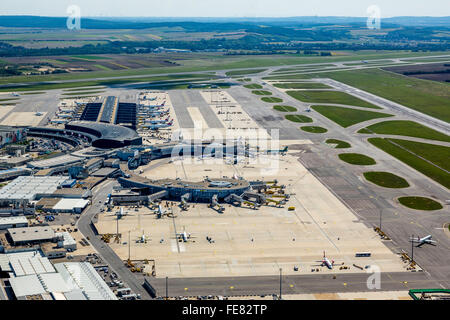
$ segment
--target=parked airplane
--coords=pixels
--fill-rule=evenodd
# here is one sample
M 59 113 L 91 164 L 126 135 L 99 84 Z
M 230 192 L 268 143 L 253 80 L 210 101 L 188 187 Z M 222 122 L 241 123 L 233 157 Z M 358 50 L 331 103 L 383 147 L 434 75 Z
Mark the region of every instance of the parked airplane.
M 157 210 L 155 211 L 155 215 L 156 214 L 158 219 L 162 218 L 162 217 L 166 212 L 164 208 L 163 208 L 161 204 L 159 204 Z
M 264 152 L 267 154 L 280 154 L 285 155 L 288 151 L 288 146 L 285 147 L 285 148 L 278 150 L 268 150 Z
M 138 240 L 137 238 L 136 243 L 147 243 L 147 241 L 150 241 L 150 237 L 144 234 L 144 230 L 142 234 L 139 238 L 138 236 Z
M 150 120 L 145 120 L 145 124 L 164 124 L 170 121 L 170 119 L 168 118 L 164 119 Z
M 72 114 L 64 113 L 59 113 L 56 115 L 60 118 L 69 118 L 69 119 L 73 118 L 73 115 Z
M 121 207 L 119 212 L 116 212 L 117 219 L 119 219 L 123 217 L 124 216 L 126 216 L 131 215 L 127 212 L 124 212 L 123 209 L 123 207 Z
M 153 104 L 151 104 L 147 106 L 151 108 L 164 107 L 165 105 L 165 100 L 163 103 L 159 104 L 151 105 Z
M 423 245 L 426 244 L 436 245 L 437 242 L 433 240 L 432 239 L 432 235 L 428 235 L 428 236 L 421 238 L 418 235 L 417 238 L 411 237 L 410 241 L 414 243 L 420 243 L 416 246 L 419 247 Z
M 143 100 L 154 101 L 158 98 L 156 97 L 151 97 L 145 96 L 144 95 Z
M 164 110 L 160 111 L 156 111 L 140 112 L 139 111 L 138 116 L 152 117 L 165 115 L 169 113 L 169 111 L 167 110 Z
M 141 126 L 142 128 L 146 128 L 152 130 L 158 130 L 164 128 L 171 127 L 173 125 L 173 121 L 172 121 L 168 123 L 154 124 L 142 124 Z
M 183 227 L 183 232 L 181 233 L 177 233 L 176 235 L 176 239 L 184 242 L 188 242 L 190 239 L 195 238 L 191 234 L 186 232 L 185 229 L 185 227 Z
M 334 264 L 334 260 L 331 260 L 331 261 L 326 257 L 325 250 L 323 253 L 323 259 L 321 261 L 317 261 L 317 262 L 321 262 L 321 266 L 326 266 L 329 270 L 333 269 Z

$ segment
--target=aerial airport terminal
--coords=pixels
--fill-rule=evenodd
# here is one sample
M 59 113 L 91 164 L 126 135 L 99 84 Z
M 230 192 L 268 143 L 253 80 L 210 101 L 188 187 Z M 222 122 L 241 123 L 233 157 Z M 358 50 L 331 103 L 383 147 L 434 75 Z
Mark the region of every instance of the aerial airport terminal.
M 37 55 L 53 51 L 69 33 L 52 35 L 50 42 L 20 40 L 43 48 L 21 48 L 27 68 L 18 69 L 19 59 L 9 51 L 15 45 L 2 43 L 4 32 L 0 32 L 0 192 L 0 300 L 391 300 L 450 300 L 450 176 L 449 53 L 433 48 L 444 40 L 434 39 L 400 51 L 411 40 L 393 41 L 389 50 L 343 50 L 289 49 L 309 42 L 288 30 L 252 25 L 252 29 L 266 35 L 260 49 L 228 49 L 227 40 L 238 44 L 242 36 L 254 39 L 254 32 L 229 30 L 212 34 L 201 29 L 203 41 L 194 41 L 197 47 L 213 41 L 215 45 L 204 49 L 172 49 L 159 46 L 147 49 L 148 41 L 170 41 L 174 45 L 192 41 L 184 40 L 190 32 L 146 30 L 101 40 L 109 44 L 91 44 L 91 31 L 75 36 L 80 55 Z M 279 30 L 295 38 L 284 51 L 280 38 L 270 34 Z M 400 32 L 390 37 L 376 34 L 376 42 L 411 36 Z M 309 37 L 325 36 L 325 30 L 301 30 Z M 317 45 L 350 45 L 333 39 L 330 44 L 321 38 Z M 373 36 L 364 29 L 361 43 Z M 39 38 L 41 34 L 27 31 L 26 36 Z M 449 30 L 435 32 L 445 39 Z M 95 50 L 106 50 L 113 42 L 113 53 Z
M 430 213 L 405 207 L 398 199 L 407 195 L 430 195 L 414 171 L 373 148 L 372 155 L 378 159 L 377 169 L 390 170 L 409 178 L 410 191 L 388 191 L 364 179 L 365 167 L 342 163 L 335 147 L 340 143 L 326 140 L 334 136 L 349 141 L 357 152 L 364 148 L 351 131 L 345 132 L 311 109 L 312 105 L 293 98 L 275 81 L 263 80 L 263 75 L 248 75 L 248 82 L 254 83 L 297 110 L 299 117 L 314 118 L 314 123 L 329 128 L 326 135 L 302 131 L 297 122 L 284 119 L 282 113 L 235 79 L 229 78 L 230 88 L 194 88 L 163 91 L 134 88 L 104 88 L 102 94 L 87 98 L 62 99 L 57 102 L 43 101 L 36 112 L 28 112 L 29 124 L 1 128 L 8 138 L 3 140 L 1 204 L 0 259 L 3 271 L 9 272 L 10 280 L 3 280 L 2 295 L 4 299 L 205 299 L 279 299 L 278 277 L 286 277 L 283 299 L 357 299 L 414 299 L 413 288 L 430 299 L 445 299 L 447 292 L 442 287 L 448 285 L 448 270 L 438 267 L 447 263 L 448 230 L 429 228 L 448 213 L 446 192 L 434 182 L 433 199 L 443 205 Z M 332 92 L 342 92 L 394 114 L 397 110 L 359 91 L 342 90 L 335 83 Z M 70 287 L 66 268 L 97 274 L 88 283 Z M 366 279 L 377 272 L 384 287 L 372 289 Z M 325 79 L 296 82 L 300 85 L 331 84 Z M 417 233 L 418 216 L 421 224 L 432 234 Z M 22 104 L 36 104 L 35 100 L 24 96 Z M 48 267 L 41 270 L 35 257 Z M 414 117 L 402 112 L 401 118 Z M 427 277 L 429 270 L 436 276 Z

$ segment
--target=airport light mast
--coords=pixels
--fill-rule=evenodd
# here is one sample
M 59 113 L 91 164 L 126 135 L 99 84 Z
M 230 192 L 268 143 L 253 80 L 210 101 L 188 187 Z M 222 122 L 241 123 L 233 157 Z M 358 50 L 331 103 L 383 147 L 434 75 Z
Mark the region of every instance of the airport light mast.
M 282 300 L 282 268 L 279 269 L 280 273 L 280 289 L 279 296 L 279 300 Z

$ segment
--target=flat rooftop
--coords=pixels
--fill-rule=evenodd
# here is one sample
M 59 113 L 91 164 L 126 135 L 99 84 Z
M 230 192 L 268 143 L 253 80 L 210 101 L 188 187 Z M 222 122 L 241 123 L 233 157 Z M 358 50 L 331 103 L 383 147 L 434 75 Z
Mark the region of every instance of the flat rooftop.
M 15 228 L 11 228 L 7 230 L 10 236 L 14 243 L 25 242 L 30 242 L 48 240 L 55 238 L 55 233 L 53 229 L 48 226 L 44 227 L 37 227 Z
M 0 190 L 0 200 L 26 200 L 31 201 L 35 199 L 36 195 L 49 195 L 56 191 L 61 184 L 70 177 L 64 176 L 20 176 L 13 180 Z
M 129 180 L 144 184 L 149 185 L 167 188 L 203 189 L 209 190 L 224 189 L 240 189 L 244 188 L 249 187 L 249 183 L 245 180 L 225 178 L 211 178 L 207 180 L 200 181 L 194 182 L 187 181 L 174 179 L 151 179 L 135 174 L 129 170 L 128 171 L 127 165 L 121 165 L 121 170 L 129 174 L 130 176 Z
M 15 216 L 13 217 L 0 217 L 0 225 L 21 224 L 27 224 L 28 222 L 27 218 L 24 216 Z
M 115 119 L 112 119 L 114 112 L 118 102 L 118 98 L 117 98 L 113 96 L 108 96 L 104 101 L 102 106 L 100 112 L 98 120 L 100 122 L 110 123 Z
M 64 155 L 60 156 L 43 160 L 36 161 L 32 161 L 27 164 L 30 167 L 38 169 L 44 169 L 56 167 L 70 164 L 80 162 L 84 160 L 84 158 L 77 157 L 72 155 Z

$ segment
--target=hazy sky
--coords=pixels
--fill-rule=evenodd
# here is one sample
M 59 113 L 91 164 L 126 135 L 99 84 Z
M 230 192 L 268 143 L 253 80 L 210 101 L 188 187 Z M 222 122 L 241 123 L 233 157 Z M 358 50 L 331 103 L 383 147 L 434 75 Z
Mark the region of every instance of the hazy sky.
M 212 0 L 0 0 L 0 15 L 19 15 L 66 16 L 67 6 L 72 5 L 77 5 L 81 8 L 82 16 L 141 16 L 154 17 L 275 17 L 298 16 L 366 16 L 367 8 L 372 5 L 377 5 L 381 10 L 381 17 L 404 16 L 450 16 L 450 7 L 449 0 L 342 0 Z

